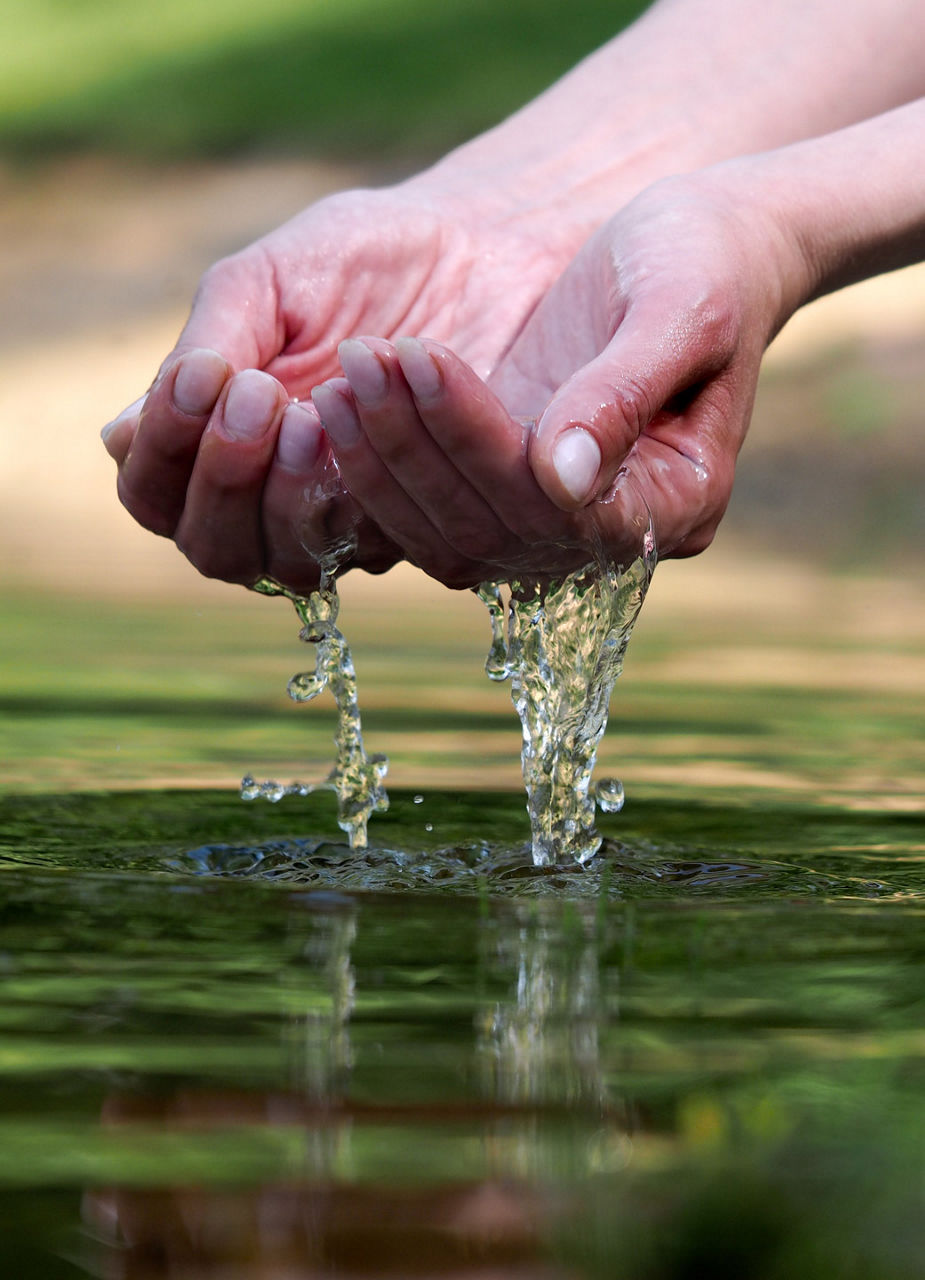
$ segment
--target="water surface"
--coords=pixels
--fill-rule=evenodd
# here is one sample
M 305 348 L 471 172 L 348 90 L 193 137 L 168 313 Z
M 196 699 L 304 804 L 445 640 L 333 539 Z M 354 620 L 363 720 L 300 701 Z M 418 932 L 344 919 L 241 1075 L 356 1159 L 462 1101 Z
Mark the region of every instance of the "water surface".
M 921 1273 L 925 1187 L 925 840 L 920 817 L 798 807 L 636 803 L 600 824 L 605 846 L 588 867 L 533 867 L 522 795 L 397 792 L 363 852 L 345 848 L 332 796 L 290 797 L 273 809 L 246 807 L 230 792 L 10 797 L 0 802 L 0 1193 L 8 1273 L 20 1276 L 265 1276 L 668 1277 L 910 1277 Z

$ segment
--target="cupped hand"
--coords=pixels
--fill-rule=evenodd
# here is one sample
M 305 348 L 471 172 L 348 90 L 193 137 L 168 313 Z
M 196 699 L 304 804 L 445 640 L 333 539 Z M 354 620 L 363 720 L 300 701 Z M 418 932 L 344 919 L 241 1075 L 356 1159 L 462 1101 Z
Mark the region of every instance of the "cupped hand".
M 342 344 L 341 361 L 347 379 L 335 379 L 316 390 L 313 397 L 348 488 L 364 511 L 405 556 L 448 585 L 466 586 L 487 578 L 556 573 L 587 561 L 598 547 L 620 564 L 639 546 L 646 507 L 651 513 L 660 555 L 693 555 L 709 544 L 728 502 L 738 450 L 747 429 L 763 350 L 800 299 L 806 276 L 799 255 L 770 215 L 746 213 L 727 193 L 726 181 L 709 176 L 664 182 L 638 197 L 592 238 L 540 304 L 495 371 L 484 381 L 453 352 L 431 341 L 366 339 Z
M 207 575 L 250 584 L 266 574 L 294 589 L 307 590 L 317 582 L 319 558 L 334 544 L 352 541 L 356 549 L 341 565 L 382 571 L 402 552 L 345 493 L 312 404 L 294 404 L 337 370 L 336 344 L 353 333 L 372 332 L 389 337 L 405 332 L 424 332 L 444 341 L 484 376 L 496 367 L 536 303 L 564 264 L 543 238 L 528 232 L 529 218 L 464 206 L 415 182 L 388 190 L 347 192 L 323 200 L 243 252 L 217 264 L 203 278 L 187 324 L 147 395 L 120 415 L 103 433 L 107 448 L 119 465 L 119 494 L 125 506 L 142 525 L 177 542 L 197 568 Z

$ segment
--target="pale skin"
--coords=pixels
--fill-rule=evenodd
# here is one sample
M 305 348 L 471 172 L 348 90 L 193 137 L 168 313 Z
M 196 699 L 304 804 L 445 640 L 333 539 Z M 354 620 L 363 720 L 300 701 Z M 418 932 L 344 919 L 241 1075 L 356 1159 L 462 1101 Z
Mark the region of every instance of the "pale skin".
M 555 573 L 584 561 L 597 540 L 619 561 L 638 543 L 642 497 L 652 513 L 660 554 L 690 555 L 708 545 L 725 508 L 765 345 L 796 308 L 823 291 L 925 255 L 925 105 L 912 100 L 925 89 L 925 6 L 907 1 L 795 4 L 788 0 L 662 0 L 643 19 L 517 115 L 416 178 L 389 190 L 349 192 L 322 202 L 205 276 L 186 327 L 146 397 L 109 425 L 105 444 L 119 465 L 120 496 L 136 520 L 175 541 L 203 573 L 249 584 L 265 573 L 300 591 L 315 585 L 324 548 L 350 532 L 357 548 L 343 566 L 380 570 L 404 556 L 452 587 L 519 573 Z

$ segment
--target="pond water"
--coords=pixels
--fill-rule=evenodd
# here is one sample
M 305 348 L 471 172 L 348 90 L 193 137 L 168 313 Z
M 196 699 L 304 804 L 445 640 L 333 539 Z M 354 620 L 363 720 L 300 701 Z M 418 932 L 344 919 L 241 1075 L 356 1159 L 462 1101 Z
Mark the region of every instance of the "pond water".
M 64 1277 L 441 1277 L 518 1280 L 575 1277 L 826 1277 L 879 1280 L 921 1276 L 925 1233 L 925 849 L 921 817 L 793 805 L 636 801 L 623 815 L 601 818 L 602 852 L 586 867 L 533 866 L 522 794 L 396 791 L 362 852 L 346 849 L 331 796 L 288 797 L 277 807 L 247 806 L 228 790 L 15 796 L 0 800 L 0 1202 L 3 1274 L 28 1280 Z

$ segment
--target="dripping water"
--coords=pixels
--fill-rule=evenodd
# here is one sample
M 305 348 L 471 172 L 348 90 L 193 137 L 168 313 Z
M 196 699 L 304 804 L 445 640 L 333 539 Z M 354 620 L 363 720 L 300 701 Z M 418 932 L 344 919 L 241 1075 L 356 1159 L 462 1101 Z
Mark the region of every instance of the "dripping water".
M 485 671 L 492 680 L 510 679 L 512 699 L 522 725 L 522 765 L 531 829 L 533 861 L 537 867 L 570 860 L 586 864 L 600 848 L 601 838 L 595 827 L 595 805 L 605 812 L 617 812 L 623 807 L 623 785 L 616 779 L 603 779 L 592 789 L 592 776 L 599 742 L 606 727 L 611 691 L 621 671 L 626 649 L 655 567 L 655 544 L 650 521 L 639 554 L 626 568 L 606 562 L 602 556 L 560 580 L 482 584 L 477 593 L 488 609 L 492 635 Z M 507 585 L 507 606 L 501 592 Z
M 349 645 L 337 625 L 339 606 L 335 572 L 340 556 L 324 559 L 319 587 L 307 596 L 298 595 L 269 578 L 261 578 L 252 588 L 264 595 L 282 595 L 291 600 L 301 623 L 300 639 L 315 647 L 315 669 L 294 675 L 286 688 L 291 698 L 298 703 L 308 702 L 330 687 L 337 708 L 336 761 L 327 779 L 317 784 L 293 783 L 286 785 L 274 781 L 258 782 L 248 774 L 241 782 L 242 799 L 263 798 L 275 802 L 290 794 L 306 795 L 318 789 L 329 789 L 336 793 L 338 806 L 337 823 L 347 835 L 350 849 L 361 849 L 367 846 L 367 826 L 371 814 L 388 809 L 388 798 L 384 783 L 389 761 L 381 754 L 367 755 L 362 736 L 355 669 Z

